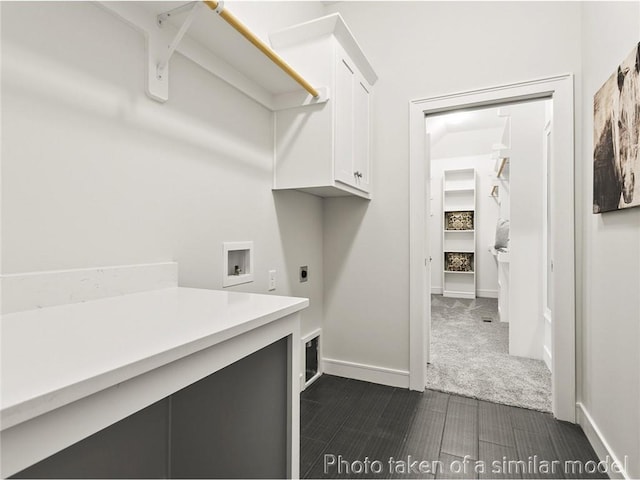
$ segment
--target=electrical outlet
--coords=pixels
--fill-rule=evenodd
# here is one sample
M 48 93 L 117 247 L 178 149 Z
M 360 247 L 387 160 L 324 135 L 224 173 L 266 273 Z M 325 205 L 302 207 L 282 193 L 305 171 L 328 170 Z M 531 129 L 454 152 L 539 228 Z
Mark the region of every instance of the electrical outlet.
M 301 283 L 303 282 L 307 282 L 308 278 L 308 266 L 301 266 L 300 268 L 300 272 L 299 277 Z
M 272 291 L 276 289 L 276 270 L 269 270 L 268 275 L 268 291 Z

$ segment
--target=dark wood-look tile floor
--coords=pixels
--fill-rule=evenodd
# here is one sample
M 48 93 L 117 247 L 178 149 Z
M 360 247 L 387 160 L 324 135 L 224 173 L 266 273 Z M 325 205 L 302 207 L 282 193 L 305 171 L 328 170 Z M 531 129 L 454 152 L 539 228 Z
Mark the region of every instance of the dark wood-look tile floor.
M 327 375 L 323 375 L 301 394 L 301 444 L 300 477 L 305 478 L 420 478 L 433 479 L 462 478 L 486 479 L 499 478 L 609 478 L 604 474 L 579 470 L 582 465 L 589 470 L 597 464 L 598 458 L 579 426 L 556 420 L 548 414 L 428 390 L 422 393 Z

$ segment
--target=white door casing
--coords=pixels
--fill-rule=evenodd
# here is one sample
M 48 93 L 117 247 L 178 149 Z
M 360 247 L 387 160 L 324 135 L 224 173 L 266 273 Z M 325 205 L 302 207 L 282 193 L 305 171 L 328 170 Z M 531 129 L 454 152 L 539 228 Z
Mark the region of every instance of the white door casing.
M 553 253 L 551 219 L 551 213 L 553 209 L 551 194 L 551 178 L 549 174 L 552 160 L 552 122 L 550 117 L 543 130 L 543 161 L 544 189 L 542 197 L 543 201 L 542 270 L 542 279 L 543 283 L 542 288 L 542 309 L 544 330 L 542 358 L 550 369 L 552 369 L 552 316 L 553 288 Z
M 425 155 L 426 144 L 425 115 L 468 107 L 489 106 L 524 100 L 553 98 L 552 159 L 556 159 L 550 166 L 552 210 L 550 224 L 552 235 L 551 248 L 554 253 L 554 289 L 561 289 L 562 293 L 553 295 L 551 308 L 555 320 L 552 326 L 553 343 L 552 348 L 552 410 L 556 418 L 572 422 L 576 420 L 575 297 L 574 177 L 574 81 L 572 73 L 553 77 L 494 87 L 414 100 L 409 102 L 410 116 L 409 136 L 410 148 L 409 182 L 410 194 L 409 216 L 410 228 L 410 290 L 409 294 L 410 330 L 409 354 L 410 389 L 424 391 L 426 378 L 426 364 L 429 357 L 429 290 L 430 268 L 427 261 L 429 254 L 426 231 L 429 199 L 428 184 L 425 180 L 428 167 Z

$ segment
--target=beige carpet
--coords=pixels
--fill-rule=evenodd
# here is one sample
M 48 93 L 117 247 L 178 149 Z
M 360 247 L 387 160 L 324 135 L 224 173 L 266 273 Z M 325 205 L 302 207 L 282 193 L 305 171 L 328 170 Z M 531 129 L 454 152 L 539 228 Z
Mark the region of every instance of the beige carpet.
M 431 362 L 427 368 L 427 388 L 472 397 L 489 401 L 547 412 L 551 412 L 551 374 L 543 361 L 508 355 L 508 323 L 499 322 L 497 312 L 497 300 L 484 298 L 468 299 L 445 298 L 439 295 L 432 295 L 432 323 Z M 483 318 L 491 318 L 492 322 L 484 322 Z

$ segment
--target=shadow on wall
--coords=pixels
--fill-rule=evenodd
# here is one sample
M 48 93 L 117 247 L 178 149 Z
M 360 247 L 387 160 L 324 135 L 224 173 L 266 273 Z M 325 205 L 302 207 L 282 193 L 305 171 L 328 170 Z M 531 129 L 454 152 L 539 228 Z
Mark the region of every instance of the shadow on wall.
M 301 133 L 306 130 L 306 126 L 310 120 L 315 119 L 316 121 L 328 104 L 324 103 L 323 104 L 308 106 L 297 109 L 298 114 L 294 118 L 293 123 L 287 123 L 288 128 L 284 128 L 285 124 L 282 122 L 278 122 L 278 131 L 285 131 L 284 136 L 280 133 L 279 137 L 282 136 L 277 142 L 278 146 L 278 157 L 282 163 L 282 159 L 293 158 L 290 153 L 291 148 L 298 144 L 298 138 Z
M 323 250 L 322 246 L 323 224 L 322 220 L 323 200 L 319 197 L 294 190 L 272 191 L 279 235 L 279 239 L 286 275 L 280 275 L 279 279 L 288 279 L 289 285 L 279 285 L 276 293 L 309 298 L 310 306 L 303 312 L 301 326 L 303 335 L 316 328 L 321 327 L 324 312 L 323 297 Z M 300 282 L 300 269 L 303 265 L 308 267 L 308 276 L 305 282 Z
M 309 194 L 292 190 L 272 191 L 286 272 L 291 284 L 291 295 L 300 295 L 299 280 L 299 267 L 305 265 L 309 267 L 310 279 L 322 281 L 321 271 L 322 265 L 322 219 L 321 215 L 322 207 L 322 199 Z
M 12 44 L 3 45 L 3 85 L 29 99 L 38 98 L 42 104 L 51 104 L 63 118 L 84 117 L 90 122 L 103 121 L 106 129 L 116 125 L 123 129 L 134 129 L 154 144 L 171 147 L 176 141 L 197 150 L 208 159 L 223 159 L 227 168 L 230 160 L 236 168 L 244 167 L 245 173 L 260 170 L 262 175 L 271 171 L 271 159 L 264 155 L 264 146 L 271 142 L 270 129 L 264 127 L 270 123 L 270 112 L 247 99 L 233 88 L 212 76 L 193 75 L 194 69 L 183 60 L 178 68 L 174 69 L 174 83 L 181 83 L 172 92 L 173 98 L 165 104 L 157 103 L 146 96 L 142 88 L 137 92 L 123 86 L 107 82 L 82 71 L 78 65 L 69 66 Z M 198 104 L 193 101 L 194 92 L 208 92 Z M 44 69 L 47 73 L 47 82 L 42 82 L 40 72 Z
M 358 258 L 358 253 L 353 251 L 355 240 L 360 231 L 363 220 L 370 204 L 367 200 L 355 197 L 345 197 L 341 198 L 333 198 L 325 200 L 323 215 L 324 238 L 323 247 L 323 260 L 326 267 L 325 280 L 325 298 L 329 297 L 336 288 L 340 288 L 338 284 L 338 279 L 343 278 L 343 272 L 349 263 L 361 264 L 372 260 L 364 258 Z M 332 232 L 339 231 L 339 235 L 328 234 Z M 361 254 L 365 256 L 366 252 Z M 330 218 L 330 222 L 326 219 Z

